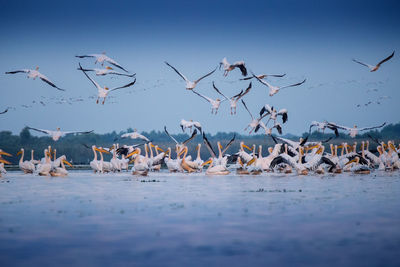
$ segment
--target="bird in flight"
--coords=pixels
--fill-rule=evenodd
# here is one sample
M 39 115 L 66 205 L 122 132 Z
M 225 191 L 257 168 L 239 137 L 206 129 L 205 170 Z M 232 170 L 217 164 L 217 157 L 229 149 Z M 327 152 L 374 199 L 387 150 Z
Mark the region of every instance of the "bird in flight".
M 105 52 L 101 53 L 103 54 L 90 54 L 86 55 L 76 56 L 78 58 L 88 58 L 86 57 L 92 58 L 96 58 L 95 65 L 98 61 L 103 67 L 105 61 L 113 65 L 118 68 L 119 68 L 128 73 L 128 71 L 124 68 L 117 62 L 111 58 L 105 55 Z
M 55 141 L 57 141 L 62 137 L 68 134 L 88 134 L 93 132 L 93 130 L 89 131 L 61 131 L 60 128 L 57 128 L 56 131 L 41 129 L 31 127 L 27 126 L 28 129 L 33 130 L 44 133 L 50 136 Z
M 184 75 L 180 72 L 174 67 L 167 62 L 165 62 L 165 64 L 173 69 L 186 83 L 186 89 L 189 90 L 193 90 L 200 81 L 205 78 L 209 76 L 214 73 L 216 69 L 194 81 L 191 81 L 187 79 L 185 75 Z
M 39 78 L 46 83 L 55 88 L 62 91 L 65 91 L 65 89 L 62 89 L 57 86 L 48 78 L 44 75 L 39 72 L 39 68 L 38 66 L 34 69 L 36 70 L 28 69 L 24 69 L 7 72 L 4 73 L 7 74 L 11 74 L 22 73 L 26 73 L 28 74 L 27 78 L 31 78 L 34 80 L 37 78 Z
M 393 53 L 391 55 L 384 59 L 374 66 L 372 65 L 370 65 L 366 63 L 361 62 L 355 59 L 353 59 L 353 61 L 369 68 L 370 70 L 370 72 L 374 72 L 378 70 L 383 63 L 389 60 L 394 56 L 395 52 L 394 50 Z

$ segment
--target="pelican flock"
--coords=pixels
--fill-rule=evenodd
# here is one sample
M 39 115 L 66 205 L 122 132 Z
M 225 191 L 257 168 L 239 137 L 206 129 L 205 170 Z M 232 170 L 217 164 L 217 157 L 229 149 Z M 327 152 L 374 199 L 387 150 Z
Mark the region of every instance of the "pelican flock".
M 376 148 L 370 149 L 369 140 L 363 140 L 359 143 L 355 142 L 353 144 L 329 142 L 335 137 L 339 137 L 341 131 L 353 138 L 363 132 L 384 127 L 386 122 L 376 126 L 360 128 L 343 126 L 334 122 L 324 121 L 312 121 L 308 128 L 308 135 L 297 141 L 274 135 L 274 130 L 281 136 L 289 118 L 287 108 L 278 109 L 269 102 L 261 106 L 247 105 L 244 99 L 254 92 L 253 83 L 246 84 L 250 80 L 255 79 L 268 88 L 270 97 L 274 96 L 282 89 L 301 86 L 306 80 L 284 86 L 275 86 L 270 83 L 269 78 L 284 78 L 286 74 L 255 74 L 248 70 L 244 61 L 236 61 L 231 65 L 225 57 L 219 64 L 219 69 L 223 69 L 223 80 L 231 72 L 238 68 L 243 78 L 235 81 L 240 83 L 240 92 L 226 93 L 229 89 L 220 86 L 220 82 L 212 81 L 212 90 L 218 94 L 217 98 L 208 97 L 202 92 L 208 83 L 199 83 L 204 79 L 213 75 L 217 71 L 218 66 L 196 80 L 190 80 L 173 66 L 165 61 L 166 65 L 179 75 L 186 83 L 185 88 L 211 104 L 211 114 L 217 114 L 223 102 L 230 101 L 230 115 L 236 115 L 239 100 L 251 119 L 244 131 L 249 130 L 249 135 L 263 128 L 263 133 L 274 141 L 274 145 L 269 147 L 254 144 L 250 146 L 241 141 L 238 150 L 227 153 L 236 140 L 236 133 L 224 147 L 219 139 L 213 147 L 205 132 L 206 124 L 192 119 L 188 120 L 182 119 L 178 124 L 184 134 L 188 129 L 190 137 L 180 142 L 164 128 L 164 132 L 173 142 L 173 147 L 162 147 L 166 144 L 158 144 L 136 130 L 122 134 L 115 140 L 111 147 L 99 144 L 85 146 L 93 152 L 93 159 L 88 163 L 95 174 L 129 172 L 135 175 L 145 176 L 152 172 L 159 172 L 164 164 L 169 172 L 194 173 L 204 172 L 208 175 L 226 175 L 234 172 L 240 175 L 259 175 L 273 172 L 300 175 L 349 172 L 357 174 L 366 174 L 375 171 L 393 171 L 400 168 L 400 144 L 396 148 L 394 140 L 384 142 L 369 136 L 377 144 Z M 104 103 L 110 92 L 133 86 L 136 82 L 136 73 L 131 73 L 115 60 L 102 53 L 78 55 L 77 59 L 94 58 L 103 68 L 82 67 L 81 62 L 78 69 L 98 90 L 96 103 Z M 67 159 L 66 155 L 57 156 L 57 150 L 49 146 L 42 150 L 43 158 L 39 160 L 34 159 L 34 151 L 30 149 L 30 160 L 22 147 L 18 149 L 19 162 L 18 167 L 25 174 L 34 174 L 42 176 L 65 177 L 73 166 Z M 100 80 L 112 75 L 121 76 L 120 79 L 135 78 L 124 85 L 111 88 L 101 86 L 88 75 L 93 72 Z M 94 131 L 61 131 L 60 127 L 54 131 L 26 126 L 27 129 L 43 133 L 51 137 L 54 142 L 69 134 L 89 134 Z M 34 79 L 38 78 L 58 90 L 65 91 L 57 86 L 49 79 L 38 71 L 37 69 L 23 69 L 6 72 L 6 74 L 26 73 L 28 77 Z M 323 134 L 327 128 L 335 134 L 323 141 L 315 142 L 308 141 L 313 128 Z M 0 176 L 7 174 L 5 166 L 11 163 L 4 157 L 12 157 L 12 155 L 0 149 Z M 381 65 L 394 57 L 394 53 L 373 66 L 354 59 L 353 61 L 369 68 L 371 72 L 377 71 Z M 142 142 L 130 145 L 120 145 L 115 141 L 120 139 Z M 194 145 L 196 149 L 192 150 L 189 144 L 197 137 L 202 138 L 202 142 Z M 202 143 L 210 155 L 207 159 L 201 157 Z M 261 110 L 255 117 L 250 110 Z M 115 71 L 111 66 L 104 66 L 106 63 L 124 72 Z M 6 108 L 1 114 L 7 113 L 10 108 Z M 40 100 L 41 105 L 46 106 L 44 102 Z

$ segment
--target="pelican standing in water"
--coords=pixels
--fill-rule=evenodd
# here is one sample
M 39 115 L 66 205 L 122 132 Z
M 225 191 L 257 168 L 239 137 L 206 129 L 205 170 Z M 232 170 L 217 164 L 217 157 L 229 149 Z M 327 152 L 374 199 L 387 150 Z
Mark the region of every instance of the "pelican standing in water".
M 103 66 L 105 61 L 115 66 L 116 67 L 121 69 L 125 71 L 125 72 L 129 72 L 127 70 L 122 67 L 119 63 L 109 57 L 105 55 L 105 52 L 101 53 L 103 54 L 90 54 L 86 55 L 76 56 L 78 58 L 96 58 L 95 65 L 97 62 L 99 63 Z
M 110 89 L 107 87 L 101 87 L 98 83 L 88 76 L 86 72 L 85 72 L 80 64 L 79 65 L 80 69 L 85 75 L 93 84 L 98 90 L 98 96 L 96 102 L 98 105 L 100 98 L 103 98 L 102 104 L 104 105 L 106 99 L 109 93 L 116 90 L 126 88 L 131 86 L 135 84 L 136 80 L 136 77 L 133 82 L 130 83 L 123 86 Z
M 19 167 L 25 174 L 32 173 L 35 171 L 35 166 L 32 162 L 27 160 L 25 162 L 24 159 L 24 150 L 22 147 L 21 149 L 17 154 L 17 155 L 21 155 L 21 157 L 19 161 Z
M 39 72 L 39 67 L 36 67 L 35 70 L 29 69 L 25 69 L 13 71 L 7 72 L 4 74 L 11 74 L 22 73 L 26 73 L 28 74 L 27 78 L 32 78 L 34 81 L 37 77 L 51 86 L 59 90 L 64 91 L 66 90 L 58 87 L 48 78 L 44 75 Z
M 64 177 L 68 175 L 68 171 L 66 169 L 64 164 L 66 164 L 71 167 L 72 167 L 72 164 L 66 160 L 66 156 L 64 155 L 60 157 L 60 167 L 53 167 L 50 171 L 50 175 L 56 177 Z
M 215 69 L 207 74 L 194 81 L 191 81 L 186 78 L 186 76 L 185 76 L 174 67 L 167 62 L 165 62 L 165 64 L 173 69 L 186 83 L 186 89 L 189 90 L 193 90 L 200 81 L 205 78 L 209 76 L 214 73 L 216 69 Z
M 394 50 L 393 53 L 391 55 L 384 59 L 374 66 L 372 65 L 370 65 L 366 63 L 361 62 L 355 59 L 353 59 L 353 61 L 364 66 L 368 67 L 370 70 L 370 72 L 374 72 L 378 70 L 382 64 L 389 60 L 394 56 L 395 52 Z
M 61 131 L 59 127 L 56 130 L 56 131 L 40 129 L 27 126 L 28 129 L 44 133 L 48 135 L 55 141 L 57 141 L 62 137 L 68 134 L 88 134 L 93 132 L 93 130 L 89 131 Z

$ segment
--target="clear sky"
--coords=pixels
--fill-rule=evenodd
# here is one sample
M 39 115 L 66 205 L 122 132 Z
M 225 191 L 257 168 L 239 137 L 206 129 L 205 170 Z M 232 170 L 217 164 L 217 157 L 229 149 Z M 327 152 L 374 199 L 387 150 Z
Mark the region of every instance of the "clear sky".
M 267 87 L 253 80 L 253 90 L 244 98 L 250 109 L 256 115 L 266 102 L 278 108 L 288 108 L 290 120 L 283 126 L 284 133 L 298 134 L 306 131 L 312 120 L 327 120 L 350 126 L 356 124 L 360 127 L 399 121 L 397 101 L 399 97 L 400 66 L 398 53 L 376 73 L 370 73 L 368 69 L 351 61 L 352 57 L 374 65 L 395 50 L 400 52 L 400 1 L 340 1 L 170 1 L 0 1 L 0 16 L 1 41 L 0 50 L 0 111 L 9 106 L 15 107 L 0 117 L 0 130 L 10 130 L 17 134 L 25 125 L 47 129 L 61 128 L 65 130 L 94 130 L 99 133 L 125 130 L 129 127 L 147 131 L 161 130 L 165 124 L 172 133 L 180 132 L 179 123 L 182 118 L 200 121 L 207 132 L 230 131 L 242 132 L 251 119 L 240 104 L 237 116 L 230 116 L 228 102 L 222 104 L 218 115 L 210 115 L 210 104 L 184 88 L 185 84 L 178 75 L 162 62 L 167 61 L 190 78 L 195 79 L 215 68 L 224 56 L 230 61 L 244 60 L 248 69 L 256 73 L 286 73 L 286 77 L 269 79 L 272 84 L 282 86 L 308 78 L 303 86 L 283 90 L 273 97 L 269 97 Z M 79 61 L 85 67 L 95 67 L 93 59 L 80 59 L 73 57 L 79 54 L 100 53 L 104 51 L 130 71 L 137 73 L 137 82 L 133 87 L 113 92 L 104 106 L 95 104 L 96 90 L 83 74 L 76 69 Z M 211 97 L 218 97 L 212 87 L 212 80 L 227 95 L 232 96 L 248 86 L 248 82 L 240 81 L 240 73 L 237 69 L 224 78 L 220 70 L 199 83 L 197 91 Z M 38 80 L 27 79 L 25 74 L 7 75 L 3 72 L 24 68 L 36 67 L 67 92 L 60 92 Z M 97 77 L 91 74 L 98 83 L 111 87 L 128 83 L 131 79 L 124 77 Z M 392 97 L 366 106 L 362 105 L 385 96 Z

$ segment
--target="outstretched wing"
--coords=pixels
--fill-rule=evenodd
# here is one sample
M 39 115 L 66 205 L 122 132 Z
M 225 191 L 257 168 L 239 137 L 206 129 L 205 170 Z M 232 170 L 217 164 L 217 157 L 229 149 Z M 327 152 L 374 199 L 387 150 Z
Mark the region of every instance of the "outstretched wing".
M 192 92 L 203 98 L 207 101 L 211 103 L 213 100 L 210 98 L 203 95 L 202 95 L 194 90 L 192 90 Z
M 94 85 L 96 88 L 101 90 L 102 89 L 103 89 L 97 82 L 90 78 L 87 74 L 83 69 L 80 63 L 79 64 L 79 68 L 85 75 Z
M 225 153 L 233 143 L 235 141 L 236 135 L 235 133 L 232 139 L 231 139 L 221 153 L 222 157 Z
M 39 74 L 39 78 L 43 81 L 50 85 L 51 86 L 59 90 L 64 91 L 66 90 L 64 89 L 62 89 L 58 87 L 44 75 L 43 74 Z
M 245 66 L 245 63 L 242 61 L 238 62 L 236 62 L 235 61 L 234 66 L 239 68 L 242 74 L 242 76 L 247 76 L 247 70 Z
M 254 117 L 253 116 L 247 107 L 247 106 L 244 101 L 245 100 L 241 100 L 241 101 L 245 108 L 248 112 L 250 115 L 252 119 L 253 121 L 254 119 Z
M 360 64 L 369 68 L 373 68 L 374 66 L 361 62 L 355 59 L 353 59 L 351 60 L 359 64 Z
M 221 93 L 217 87 L 216 88 L 214 81 L 213 83 L 213 87 L 217 92 L 219 94 L 225 98 L 227 101 L 228 99 L 225 95 Z
M 252 87 L 252 83 L 250 81 L 249 85 L 243 93 L 242 95 L 242 93 L 238 96 L 237 100 L 238 100 L 243 97 L 248 93 L 250 92 L 248 91 L 250 91 Z
M 267 82 L 259 78 L 255 75 L 254 74 L 253 72 L 252 74 L 254 78 L 255 78 L 260 82 L 266 86 L 270 88 L 271 88 L 271 85 Z
M 111 72 L 107 72 L 110 74 L 122 76 L 133 77 L 137 74 L 135 73 L 131 74 L 127 74 L 113 71 L 109 71 Z
M 216 158 L 216 154 L 207 138 L 206 137 L 204 131 L 203 134 L 203 141 L 208 150 L 213 158 Z
M 377 66 L 379 66 L 385 62 L 389 60 L 394 56 L 395 52 L 394 50 L 393 53 L 389 56 L 378 63 Z
M 82 55 L 80 56 L 76 56 L 74 57 L 81 58 L 93 57 L 97 57 L 94 55 Z
M 9 108 L 8 108 L 2 112 L 0 112 L 0 114 L 4 114 L 8 112 Z
M 214 70 L 207 74 L 201 77 L 194 82 L 197 83 L 204 78 L 208 77 L 209 76 L 215 72 L 217 68 L 214 69 Z
M 172 68 L 177 74 L 187 82 L 189 82 L 189 80 L 180 72 L 174 67 L 167 62 L 165 60 L 165 64 Z
M 136 80 L 136 77 L 135 80 L 132 82 L 121 87 L 117 87 L 110 90 L 110 92 L 113 91 L 120 89 L 129 87 L 135 84 Z
M 63 132 L 63 135 L 70 134 L 88 134 L 94 132 L 94 130 L 90 130 L 92 131 L 69 131 Z
M 9 74 L 24 73 L 28 73 L 31 71 L 27 69 L 22 69 L 24 70 L 19 70 L 7 72 L 5 72 L 5 74 Z
M 284 89 L 285 88 L 299 86 L 306 82 L 306 80 L 305 78 L 302 82 L 296 83 L 291 85 L 280 87 L 280 89 Z
M 379 126 L 368 127 L 357 129 L 360 131 L 370 130 L 384 127 L 386 124 L 386 122 L 383 123 L 383 124 Z
M 167 130 L 166 126 L 164 126 L 164 130 L 167 135 L 177 144 L 179 144 L 179 143 L 175 138 L 171 136 Z
M 185 145 L 193 139 L 197 134 L 197 130 L 195 129 L 192 134 L 191 137 L 184 141 L 182 144 Z
M 39 129 L 27 126 L 28 129 L 33 130 L 47 134 L 51 134 L 51 131 L 42 129 Z
M 106 61 L 118 68 L 119 68 L 128 73 L 129 72 L 125 69 L 118 63 L 114 60 L 108 57 L 106 57 Z

